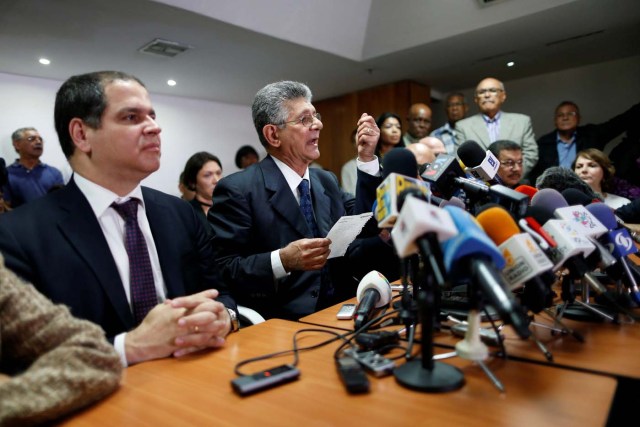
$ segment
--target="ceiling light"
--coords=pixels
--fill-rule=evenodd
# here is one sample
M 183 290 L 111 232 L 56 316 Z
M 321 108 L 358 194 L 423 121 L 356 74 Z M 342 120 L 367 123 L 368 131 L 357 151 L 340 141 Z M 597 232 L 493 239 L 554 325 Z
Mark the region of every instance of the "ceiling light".
M 169 79 L 167 82 L 168 85 L 170 86 L 174 86 L 178 83 L 175 80 Z
M 41 58 L 37 61 L 41 64 L 44 65 L 49 65 L 51 61 L 46 58 Z
M 506 64 L 508 68 L 509 67 L 513 67 L 515 64 L 515 62 L 514 61 L 510 61 Z

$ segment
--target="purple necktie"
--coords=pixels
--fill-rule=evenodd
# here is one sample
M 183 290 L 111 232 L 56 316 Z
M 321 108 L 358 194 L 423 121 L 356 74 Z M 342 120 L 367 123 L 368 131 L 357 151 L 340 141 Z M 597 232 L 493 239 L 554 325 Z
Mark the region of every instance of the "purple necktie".
M 137 220 L 138 199 L 131 199 L 123 204 L 112 203 L 112 206 L 125 222 L 125 246 L 129 260 L 131 302 L 136 325 L 140 323 L 151 309 L 158 303 L 158 299 L 155 288 L 152 269 L 147 246 Z
M 319 237 L 319 230 L 313 214 L 313 211 L 308 181 L 304 178 L 300 183 L 298 187 L 300 194 L 300 207 L 302 212 L 309 227 L 312 232 L 314 237 Z

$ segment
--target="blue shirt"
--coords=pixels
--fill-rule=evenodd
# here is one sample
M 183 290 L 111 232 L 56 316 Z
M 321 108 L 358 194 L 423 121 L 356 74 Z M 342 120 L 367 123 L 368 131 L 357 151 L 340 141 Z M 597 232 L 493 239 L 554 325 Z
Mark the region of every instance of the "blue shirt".
M 492 143 L 498 140 L 500 125 L 501 112 L 498 112 L 493 119 L 483 114 L 482 116 L 487 126 L 490 142 Z
M 444 144 L 446 150 L 449 155 L 456 155 L 458 145 L 455 138 L 455 132 L 448 122 L 443 126 L 438 128 L 431 132 L 430 136 L 436 137 L 441 140 Z
M 17 159 L 14 163 L 7 167 L 8 177 L 8 182 L 3 189 L 3 198 L 15 208 L 32 200 L 44 195 L 53 187 L 59 185 L 64 185 L 62 174 L 58 169 L 40 162 L 31 170 L 25 168 Z
M 572 136 L 570 141 L 567 143 L 562 140 L 559 133 L 556 134 L 557 149 L 559 162 L 559 166 L 569 169 L 572 169 L 572 165 L 577 155 L 575 142 L 576 138 L 576 132 L 574 132 Z

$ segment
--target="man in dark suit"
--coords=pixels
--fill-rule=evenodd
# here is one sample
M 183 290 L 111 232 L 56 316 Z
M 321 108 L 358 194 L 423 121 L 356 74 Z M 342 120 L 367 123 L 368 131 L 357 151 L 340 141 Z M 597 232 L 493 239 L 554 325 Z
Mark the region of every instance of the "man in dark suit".
M 123 73 L 107 71 L 71 77 L 58 90 L 55 105 L 55 124 L 62 148 L 75 174 L 68 185 L 0 218 L 0 247 L 10 268 L 55 302 L 68 305 L 73 314 L 100 324 L 120 355 L 124 365 L 152 359 L 186 354 L 200 349 L 223 345 L 226 334 L 232 329 L 232 319 L 236 305 L 221 282 L 212 261 L 211 243 L 191 206 L 172 196 L 139 185 L 141 181 L 160 167 L 160 130 L 146 88 L 137 78 Z M 119 212 L 126 204 L 131 210 L 128 218 Z
M 521 146 L 524 159 L 523 174 L 525 178 L 538 161 L 538 151 L 530 117 L 523 114 L 503 112 L 501 108 L 507 97 L 506 91 L 502 82 L 493 78 L 485 78 L 477 85 L 474 99 L 481 113 L 456 122 L 456 143 L 461 144 L 468 140 L 473 140 L 481 144 L 486 149 L 494 142 L 498 140 L 512 140 Z
M 362 267 L 361 272 L 381 268 L 393 260 L 393 248 L 376 235 L 353 243 L 344 257 L 328 259 L 330 240 L 324 237 L 340 217 L 358 212 L 353 196 L 341 190 L 336 176 L 332 173 L 308 166 L 320 156 L 318 141 L 323 124 L 311 101 L 311 92 L 305 84 L 285 81 L 267 85 L 256 94 L 252 109 L 254 125 L 268 156 L 260 162 L 240 172 L 225 177 L 217 184 L 208 218 L 214 228 L 214 244 L 217 262 L 222 272 L 224 281 L 230 283 L 234 298 L 241 304 L 255 309 L 266 318 L 276 317 L 295 319 L 355 295 L 358 273 L 354 273 L 354 266 Z M 371 179 L 369 190 L 379 183 L 379 163 L 373 153 L 380 132 L 372 116 L 363 114 L 357 123 L 358 159 L 358 193 L 363 188 L 361 174 Z M 361 206 L 371 211 L 372 197 Z M 362 172 L 368 169 L 373 175 Z M 306 205 L 307 216 L 302 212 Z M 310 186 L 310 196 L 305 191 Z
M 556 107 L 554 115 L 555 130 L 541 137 L 537 142 L 540 156 L 540 160 L 530 175 L 530 181 L 534 182 L 547 168 L 554 166 L 560 166 L 571 169 L 577 153 L 588 148 L 596 148 L 602 150 L 612 140 L 629 129 L 640 121 L 640 104 L 636 104 L 623 113 L 601 124 L 589 124 L 580 126 L 580 112 L 577 104 L 571 101 L 563 101 Z

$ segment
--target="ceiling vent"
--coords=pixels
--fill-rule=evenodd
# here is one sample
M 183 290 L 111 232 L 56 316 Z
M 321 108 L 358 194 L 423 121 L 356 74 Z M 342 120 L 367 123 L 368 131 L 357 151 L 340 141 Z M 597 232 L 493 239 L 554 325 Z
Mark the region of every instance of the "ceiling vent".
M 505 1 L 506 0 L 477 0 L 477 1 L 481 7 L 483 7 L 491 5 Z
M 601 34 L 605 32 L 605 30 L 597 30 L 599 31 L 595 31 L 578 35 L 562 39 L 547 43 L 544 45 L 548 47 L 552 46 L 566 43 L 589 37 L 595 36 Z
M 191 46 L 171 41 L 157 38 L 137 50 L 143 53 L 166 57 L 174 57 L 184 52 L 193 48 L 193 46 Z

